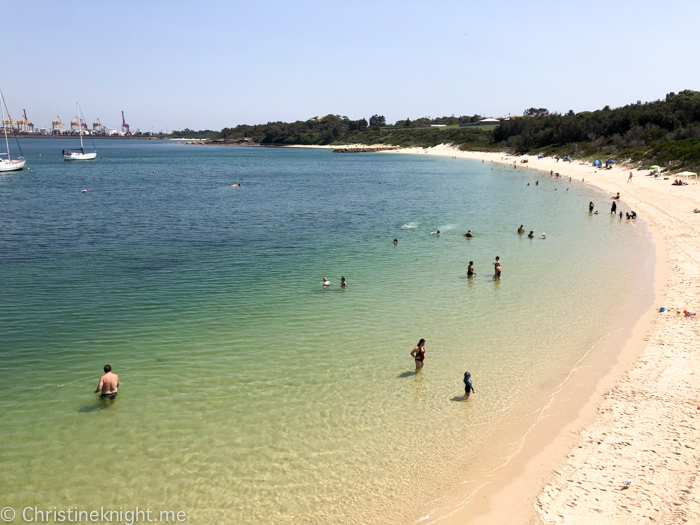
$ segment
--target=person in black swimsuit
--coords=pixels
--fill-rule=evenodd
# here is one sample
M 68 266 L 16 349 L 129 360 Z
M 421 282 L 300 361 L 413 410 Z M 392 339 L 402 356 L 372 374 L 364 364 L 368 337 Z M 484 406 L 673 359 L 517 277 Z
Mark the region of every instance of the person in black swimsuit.
M 591 201 L 589 204 L 589 213 L 593 213 L 594 207 L 594 203 Z
M 499 257 L 497 256 L 495 261 L 494 264 L 495 269 L 494 280 L 500 280 L 501 276 L 501 266 Z
M 467 275 L 469 276 L 473 276 L 476 275 L 476 272 L 474 272 L 473 261 L 470 261 L 469 263 Z

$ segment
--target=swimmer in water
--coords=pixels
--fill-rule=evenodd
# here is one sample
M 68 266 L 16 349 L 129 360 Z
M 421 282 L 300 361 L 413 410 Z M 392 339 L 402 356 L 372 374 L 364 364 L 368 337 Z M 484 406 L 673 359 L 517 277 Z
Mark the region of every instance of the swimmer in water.
M 544 239 L 542 240 L 546 239 L 546 233 L 542 233 L 542 235 L 541 239 Z
M 534 239 L 534 232 L 532 231 L 530 231 L 529 235 L 528 233 L 528 238 L 532 239 L 533 237 Z
M 476 275 L 476 271 L 475 273 L 474 270 L 473 261 L 470 261 L 469 264 L 467 274 L 470 277 Z
M 347 283 L 347 282 L 343 275 L 341 278 L 341 287 L 346 287 Z
M 120 384 L 117 374 L 112 373 L 112 369 L 110 365 L 105 365 L 104 370 L 105 374 L 100 378 L 98 386 L 94 393 L 100 392 L 100 400 L 114 400 L 118 393 L 117 391 Z
M 331 283 L 326 277 L 323 277 L 323 279 L 322 283 L 321 283 L 323 287 L 328 288 L 330 287 Z
M 518 230 L 518 234 L 522 234 L 521 235 L 525 233 L 524 226 L 525 225 L 521 225 Z
M 471 230 L 467 230 L 469 231 L 462 236 L 469 237 L 473 237 L 473 233 L 472 235 Z
M 501 266 L 500 259 L 497 255 L 494 265 L 495 269 L 494 280 L 500 280 L 501 276 Z
M 425 340 L 421 338 L 417 345 L 411 352 L 411 356 L 413 356 L 415 360 L 416 369 L 416 373 L 422 369 L 424 365 L 425 353 Z
M 399 240 L 395 238 L 393 241 L 393 244 L 396 245 L 397 245 L 398 241 Z
M 442 233 L 440 232 L 442 231 L 438 230 L 435 232 L 431 232 L 431 235 L 439 235 Z

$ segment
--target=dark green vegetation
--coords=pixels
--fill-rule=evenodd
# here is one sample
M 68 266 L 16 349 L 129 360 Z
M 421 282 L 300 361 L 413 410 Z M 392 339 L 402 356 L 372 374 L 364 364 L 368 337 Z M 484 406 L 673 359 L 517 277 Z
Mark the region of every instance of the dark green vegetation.
M 196 131 L 186 128 L 185 130 L 179 131 L 174 131 L 169 134 L 167 138 L 186 138 L 207 139 L 211 138 L 217 135 L 218 133 L 217 131 L 207 130 L 202 130 Z
M 515 153 L 542 153 L 546 155 L 574 155 L 580 158 L 602 158 L 615 157 L 619 160 L 650 161 L 667 164 L 700 163 L 700 92 L 686 90 L 677 94 L 671 93 L 663 100 L 645 103 L 639 102 L 614 109 L 607 106 L 601 110 L 562 114 L 550 114 L 546 108 L 528 108 L 522 117 L 504 121 L 495 126 L 459 128 L 459 124 L 479 121 L 482 117 L 478 115 L 471 116 L 407 119 L 388 125 L 383 115 L 374 115 L 369 119 L 351 120 L 346 117 L 333 115 L 290 123 L 276 122 L 256 126 L 243 125 L 224 129 L 212 138 L 217 143 L 255 143 L 275 145 L 383 144 L 407 147 L 431 147 L 445 142 L 466 150 L 503 150 Z M 442 124 L 446 127 L 434 128 L 433 124 Z
M 379 144 L 429 147 L 443 143 L 449 143 L 474 149 L 490 149 L 491 136 L 490 129 L 474 128 L 459 128 L 458 123 L 463 122 L 478 121 L 481 117 L 447 117 L 400 121 L 393 125 L 386 125 L 385 116 L 373 115 L 369 120 L 363 119 L 354 121 L 337 115 L 328 115 L 319 120 L 318 118 L 290 123 L 274 122 L 262 125 L 240 125 L 234 128 L 226 128 L 213 138 L 216 142 L 233 143 L 255 143 L 277 145 Z M 432 128 L 430 124 L 446 124 L 448 128 Z
M 652 160 L 656 163 L 670 163 L 677 161 L 700 162 L 700 92 L 686 90 L 677 94 L 671 93 L 663 100 L 645 103 L 639 102 L 614 109 L 606 107 L 599 111 L 548 115 L 504 121 L 493 133 L 493 141 L 514 152 L 553 154 L 572 154 L 581 157 L 607 157 L 614 156 L 635 161 Z

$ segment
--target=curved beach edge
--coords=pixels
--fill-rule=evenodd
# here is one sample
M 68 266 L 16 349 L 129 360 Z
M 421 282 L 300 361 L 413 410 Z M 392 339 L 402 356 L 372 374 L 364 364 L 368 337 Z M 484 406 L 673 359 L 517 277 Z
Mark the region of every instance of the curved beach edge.
M 700 522 L 700 483 L 696 482 L 700 457 L 695 445 L 700 438 L 700 424 L 693 420 L 700 416 L 700 389 L 697 378 L 700 373 L 698 318 L 676 313 L 685 309 L 696 312 L 700 304 L 700 214 L 692 213 L 700 204 L 700 185 L 673 187 L 670 180 L 645 176 L 645 172 L 633 171 L 632 183 L 627 181 L 630 170 L 620 167 L 602 171 L 589 165 L 559 162 L 550 158 L 538 159 L 531 156 L 526 166 L 503 153 L 465 152 L 444 144 L 429 149 L 417 148 L 395 150 L 389 153 L 439 155 L 512 165 L 517 162 L 517 171 L 530 180 L 548 176 L 551 169 L 566 178 L 592 185 L 609 194 L 621 192 L 623 201 L 647 222 L 655 250 L 653 276 L 655 305 L 626 319 L 627 328 L 589 353 L 558 393 L 546 413 L 529 432 L 519 453 L 494 473 L 492 480 L 450 515 L 436 521 L 441 524 L 607 524 L 649 522 L 672 519 Z M 624 481 L 631 476 L 633 481 L 629 488 L 623 489 Z M 665 305 L 666 313 L 656 310 Z

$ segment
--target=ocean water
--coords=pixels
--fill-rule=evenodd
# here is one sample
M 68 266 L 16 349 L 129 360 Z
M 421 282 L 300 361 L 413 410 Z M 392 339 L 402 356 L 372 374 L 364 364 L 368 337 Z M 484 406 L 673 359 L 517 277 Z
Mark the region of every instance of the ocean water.
M 21 142 L 31 170 L 0 175 L 0 485 L 3 506 L 91 510 L 129 508 L 184 511 L 191 523 L 427 523 L 449 511 L 448 502 L 472 489 L 514 452 L 541 408 L 570 371 L 626 311 L 649 299 L 652 247 L 643 223 L 609 217 L 609 197 L 583 184 L 480 162 L 417 155 L 365 154 L 345 155 L 317 150 L 193 146 L 152 141 L 98 141 L 99 161 L 66 164 L 59 153 L 75 141 L 38 139 Z M 111 364 L 123 383 L 117 401 L 101 405 L 93 392 L 105 363 Z M 410 352 L 420 338 L 427 339 L 425 369 L 416 375 Z M 472 371 L 476 393 L 464 401 L 462 376 Z M 493 262 L 498 254 L 504 267 L 501 282 L 493 282 Z M 515 233 L 520 224 L 548 239 L 528 239 Z M 477 276 L 466 279 L 468 261 L 474 261 Z M 592 199 L 602 213 L 589 216 L 587 206 Z M 325 275 L 334 283 L 328 291 L 319 284 Z M 349 287 L 338 287 L 342 275 Z M 475 238 L 461 236 L 470 228 Z

